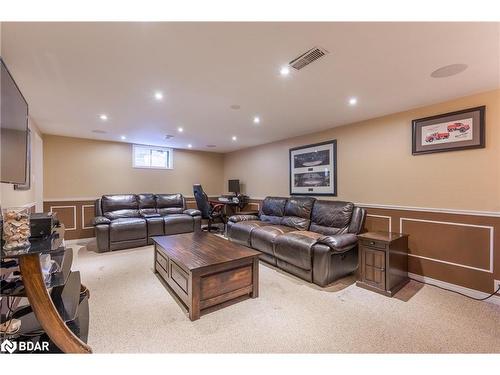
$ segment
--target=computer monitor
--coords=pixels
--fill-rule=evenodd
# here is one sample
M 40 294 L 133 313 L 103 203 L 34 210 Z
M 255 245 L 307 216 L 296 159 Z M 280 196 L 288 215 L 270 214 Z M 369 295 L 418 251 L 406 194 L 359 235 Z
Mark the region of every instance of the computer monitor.
M 240 192 L 240 184 L 238 179 L 233 179 L 235 180 L 228 180 L 228 191 L 232 193 L 237 194 Z

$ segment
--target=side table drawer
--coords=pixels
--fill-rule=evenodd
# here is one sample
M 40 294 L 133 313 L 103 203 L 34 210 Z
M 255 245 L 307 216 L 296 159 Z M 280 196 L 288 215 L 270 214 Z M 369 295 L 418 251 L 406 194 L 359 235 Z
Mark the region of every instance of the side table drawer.
M 387 244 L 384 242 L 373 240 L 363 239 L 359 242 L 364 246 L 366 246 L 385 250 L 387 248 Z

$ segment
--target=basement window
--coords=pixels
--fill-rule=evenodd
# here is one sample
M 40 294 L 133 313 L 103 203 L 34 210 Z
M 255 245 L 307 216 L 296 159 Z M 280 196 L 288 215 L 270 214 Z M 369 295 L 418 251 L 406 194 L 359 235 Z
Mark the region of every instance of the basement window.
M 173 150 L 170 148 L 159 147 L 155 146 L 133 145 L 133 167 L 136 168 L 161 169 L 173 169 Z

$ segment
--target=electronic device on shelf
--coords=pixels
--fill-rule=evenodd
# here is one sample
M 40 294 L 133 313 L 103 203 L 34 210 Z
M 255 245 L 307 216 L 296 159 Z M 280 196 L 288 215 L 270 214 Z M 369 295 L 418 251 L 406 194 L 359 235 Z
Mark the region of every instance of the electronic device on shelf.
M 32 213 L 30 216 L 30 222 L 31 238 L 43 238 L 49 236 L 53 233 L 54 229 L 58 224 L 58 220 L 55 213 L 50 212 L 48 213 Z

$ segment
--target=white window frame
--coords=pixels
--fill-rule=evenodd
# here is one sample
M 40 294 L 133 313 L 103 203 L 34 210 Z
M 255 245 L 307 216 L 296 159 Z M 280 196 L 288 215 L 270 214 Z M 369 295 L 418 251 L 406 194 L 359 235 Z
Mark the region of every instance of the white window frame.
M 133 145 L 132 156 L 132 166 L 133 168 L 142 169 L 151 169 L 168 170 L 173 169 L 173 149 L 171 148 L 156 146 L 136 144 Z M 136 148 L 142 148 L 142 149 L 146 148 L 150 150 L 150 152 L 155 151 L 159 151 L 159 150 L 168 152 L 169 154 L 168 160 L 169 162 L 167 167 L 147 166 L 136 166 L 135 163 L 136 158 L 135 157 L 136 152 Z

